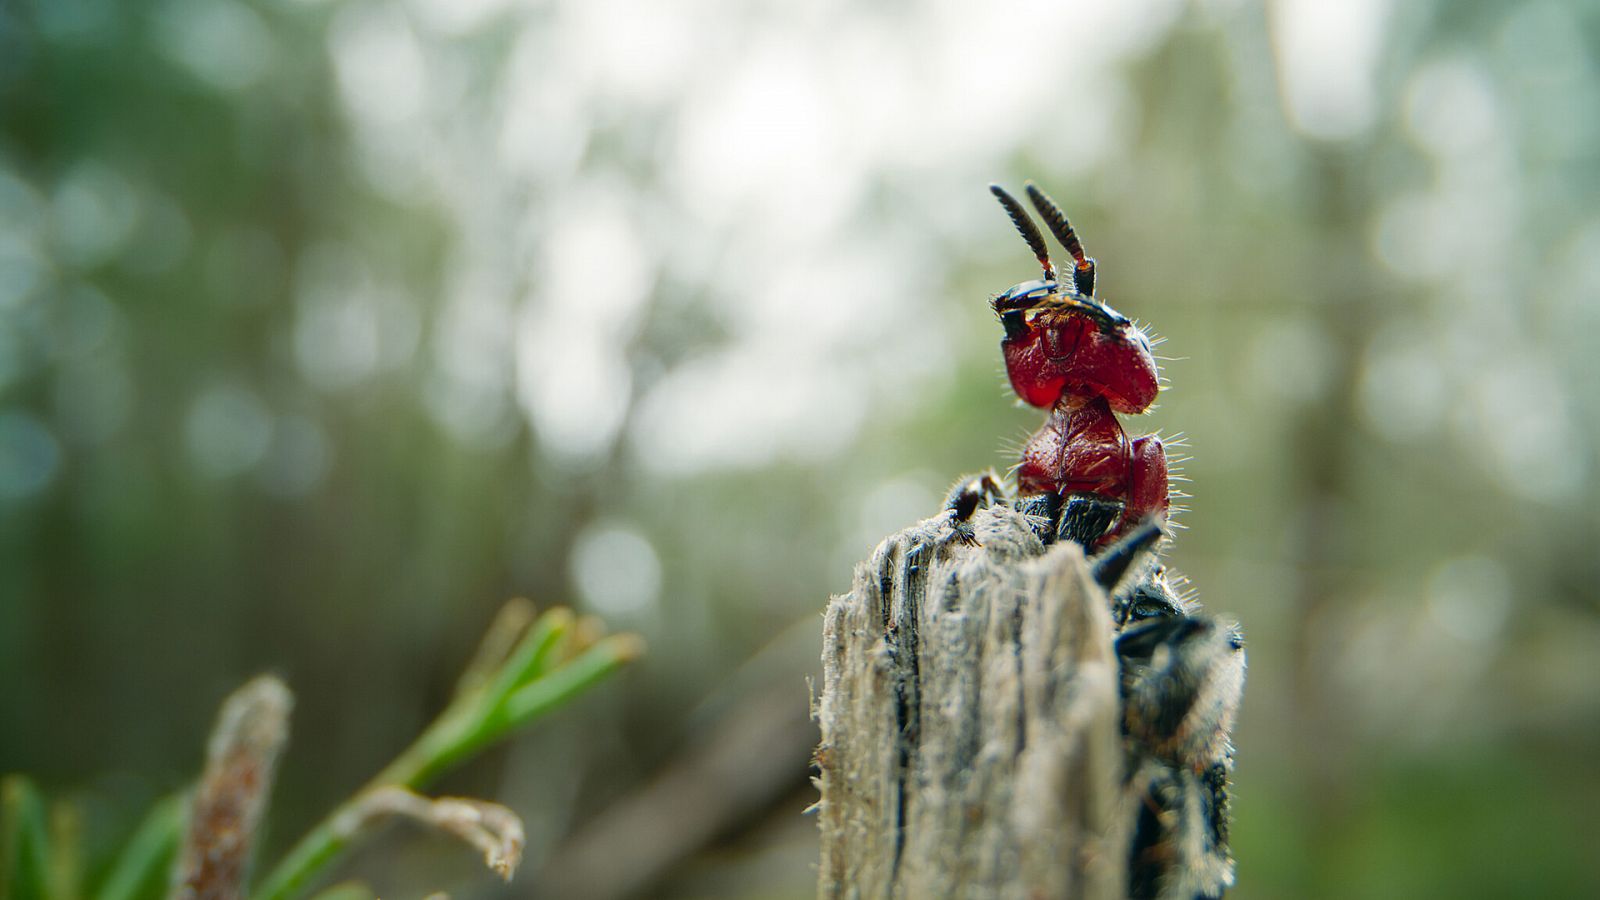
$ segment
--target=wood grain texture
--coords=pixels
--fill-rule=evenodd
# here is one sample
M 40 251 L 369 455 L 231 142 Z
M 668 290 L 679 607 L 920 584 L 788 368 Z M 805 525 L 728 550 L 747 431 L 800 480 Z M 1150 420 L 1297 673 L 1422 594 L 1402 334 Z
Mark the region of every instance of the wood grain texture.
M 978 511 L 971 521 L 976 547 L 959 539 L 946 512 L 882 541 L 869 562 L 858 565 L 851 591 L 830 601 L 824 624 L 824 685 L 816 709 L 822 736 L 818 751 L 821 843 L 820 898 L 1043 897 L 1114 898 L 1124 896 L 1125 811 L 1120 812 L 1122 755 L 1118 721 L 1118 672 L 1107 603 L 1074 544 L 1043 547 L 1019 512 L 997 507 Z

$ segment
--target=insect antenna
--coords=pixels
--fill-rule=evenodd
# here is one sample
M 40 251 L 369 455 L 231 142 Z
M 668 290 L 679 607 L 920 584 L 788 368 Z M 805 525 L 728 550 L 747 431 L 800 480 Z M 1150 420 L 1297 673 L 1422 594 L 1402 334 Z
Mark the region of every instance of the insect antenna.
M 1031 202 L 1041 215 L 1047 227 L 1069 253 L 1075 262 L 1074 283 L 1078 293 L 1093 297 L 1095 285 L 1095 260 L 1087 257 L 1080 241 L 1065 215 L 1054 202 L 1031 181 L 1025 183 L 1025 190 Z
M 1033 222 L 1022 205 L 998 184 L 991 184 L 989 189 L 1005 209 L 1015 226 L 1023 237 L 1043 268 L 1045 280 L 1050 281 L 1056 278 L 1055 270 L 1050 260 L 1046 243 L 1039 229 Z

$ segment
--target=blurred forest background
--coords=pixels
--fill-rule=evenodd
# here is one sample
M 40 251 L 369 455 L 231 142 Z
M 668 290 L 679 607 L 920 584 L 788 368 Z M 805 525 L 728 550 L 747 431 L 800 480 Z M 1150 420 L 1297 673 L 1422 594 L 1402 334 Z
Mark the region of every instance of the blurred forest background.
M 391 2 L 4 0 L 0 4 L 0 771 L 26 771 L 91 811 L 90 848 L 109 846 L 155 798 L 192 779 L 217 702 L 262 669 L 282 673 L 300 696 L 268 841 L 270 857 L 400 748 L 437 709 L 493 611 L 513 594 L 591 612 L 649 639 L 647 658 L 546 725 L 442 785 L 508 802 L 530 822 L 530 863 L 510 888 L 495 887 L 461 848 L 403 829 L 343 868 L 401 896 L 443 886 L 460 896 L 810 897 L 815 860 L 806 676 L 820 653 L 820 610 L 880 537 L 932 512 L 957 476 L 994 464 L 1040 419 L 1007 398 L 987 296 L 1037 272 L 985 184 L 1033 178 L 1063 203 L 1100 263 L 1102 295 L 1164 336 L 1170 390 L 1140 427 L 1187 434 L 1192 498 L 1171 557 L 1210 608 L 1243 621 L 1252 656 L 1237 752 L 1237 897 L 1593 896 L 1600 891 L 1600 480 L 1600 3 L 1456 2 L 791 3 L 451 0 Z

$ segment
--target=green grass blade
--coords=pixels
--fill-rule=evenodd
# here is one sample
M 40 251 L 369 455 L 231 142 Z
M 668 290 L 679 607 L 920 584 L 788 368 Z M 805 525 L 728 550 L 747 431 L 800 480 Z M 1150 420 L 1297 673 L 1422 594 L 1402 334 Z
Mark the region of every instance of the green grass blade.
M 636 635 L 622 634 L 603 638 L 566 664 L 519 688 L 509 697 L 496 720 L 496 733 L 526 725 L 580 694 L 626 664 L 638 658 L 643 650 L 643 643 Z
M 543 674 L 558 647 L 571 631 L 576 619 L 570 610 L 558 607 L 548 611 L 538 619 L 523 637 L 491 683 L 487 699 L 490 705 L 498 705 L 519 687 Z
M 10 775 L 0 781 L 0 900 L 53 900 L 49 882 L 51 868 L 48 832 L 44 807 L 37 790 L 30 780 L 20 775 Z
M 174 857 L 187 819 L 187 795 L 173 795 L 155 803 L 116 859 L 95 896 L 95 900 L 155 900 L 165 895 L 168 889 Z

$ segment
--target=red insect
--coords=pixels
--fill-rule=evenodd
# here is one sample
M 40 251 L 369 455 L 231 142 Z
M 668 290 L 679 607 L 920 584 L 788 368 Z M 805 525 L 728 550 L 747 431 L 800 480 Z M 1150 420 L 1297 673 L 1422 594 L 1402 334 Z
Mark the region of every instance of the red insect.
M 989 188 L 1004 207 L 1044 269 L 1044 279 L 1021 283 L 997 296 L 991 303 L 1005 330 L 1002 349 L 1012 387 L 1026 403 L 1051 410 L 1043 427 L 1026 442 L 1018 472 L 1019 495 L 1045 496 L 1048 511 L 1082 501 L 1100 509 L 1091 519 L 1099 523 L 1085 532 L 1081 524 L 1071 531 L 1072 514 L 1062 519 L 1063 533 L 1093 547 L 1108 544 L 1151 515 L 1165 516 L 1170 506 L 1166 457 L 1160 438 L 1150 435 L 1129 440 L 1114 412 L 1139 415 L 1153 403 L 1159 390 L 1158 371 L 1147 336 L 1126 317 L 1095 297 L 1095 268 L 1065 216 L 1043 192 L 1029 182 L 1025 193 L 1050 230 L 1074 260 L 1070 280 L 1058 278 L 1042 235 L 1019 202 L 996 184 Z
M 1055 203 L 1029 183 L 1027 197 L 1073 260 L 1072 272 L 1057 276 L 1040 230 L 1018 202 L 997 185 L 991 187 L 1043 267 L 1044 279 L 1018 284 L 992 300 L 1005 331 L 1002 348 L 1011 385 L 1025 402 L 1048 410 L 1045 423 L 1025 444 L 1017 469 L 1018 496 L 1013 502 L 1045 544 L 1069 539 L 1086 549 L 1091 576 L 1106 592 L 1114 626 L 1125 758 L 1124 795 L 1133 811 L 1125 855 L 1130 898 L 1221 898 L 1234 879 L 1234 865 L 1228 849 L 1231 733 L 1244 678 L 1243 638 L 1237 626 L 1202 615 L 1192 598 L 1174 594 L 1157 556 L 1170 503 L 1166 454 L 1157 436 L 1128 437 L 1116 415 L 1146 412 L 1157 396 L 1160 381 L 1148 338 L 1130 321 L 1095 296 L 1095 266 Z M 991 474 L 958 481 L 946 502 L 953 536 L 971 546 L 979 543 L 974 511 L 1007 499 Z

